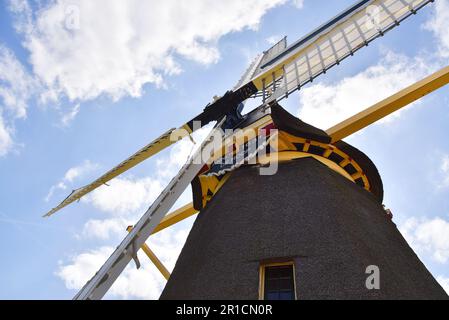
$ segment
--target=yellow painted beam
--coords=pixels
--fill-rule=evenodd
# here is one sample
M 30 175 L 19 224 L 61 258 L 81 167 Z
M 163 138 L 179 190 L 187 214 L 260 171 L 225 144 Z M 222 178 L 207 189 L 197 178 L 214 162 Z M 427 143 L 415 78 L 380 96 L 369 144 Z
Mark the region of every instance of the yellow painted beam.
M 158 233 L 159 232 L 173 225 L 194 215 L 198 213 L 198 211 L 197 210 L 193 208 L 193 203 L 189 203 L 191 204 L 186 205 L 171 213 L 165 216 L 163 220 L 160 223 L 155 229 L 152 234 Z
M 368 126 L 381 119 L 402 108 L 419 99 L 449 83 L 449 65 L 422 80 L 408 87 L 380 102 L 349 118 L 326 131 L 328 135 L 332 138 L 332 143 L 339 141 Z
M 141 248 L 151 261 L 161 273 L 167 281 L 169 279 L 171 275 L 170 273 L 163 264 L 157 257 L 147 244 L 144 244 Z M 130 225 L 127 229 L 128 233 L 129 232 L 134 228 Z
M 160 223 L 155 229 L 152 234 L 157 233 L 169 227 L 198 213 L 198 211 L 193 208 L 193 203 L 190 203 L 167 215 Z M 147 244 L 144 244 L 141 248 L 152 262 L 162 274 L 167 281 L 170 277 L 170 273 L 163 264 L 157 257 Z M 128 233 L 134 228 L 130 225 L 127 229 Z

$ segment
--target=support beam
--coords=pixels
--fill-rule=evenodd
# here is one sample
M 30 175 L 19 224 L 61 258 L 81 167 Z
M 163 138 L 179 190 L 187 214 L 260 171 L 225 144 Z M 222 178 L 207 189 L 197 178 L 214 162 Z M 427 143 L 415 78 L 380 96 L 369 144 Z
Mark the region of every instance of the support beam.
M 161 273 L 167 281 L 170 277 L 170 273 L 163 264 L 157 257 L 147 244 L 143 244 L 141 248 L 145 253 L 151 261 Z M 131 232 L 133 228 L 134 227 L 130 226 L 127 229 L 128 232 Z
M 199 212 L 193 208 L 193 203 L 190 203 L 167 215 L 154 230 L 152 234 L 157 233 L 173 225 L 194 215 Z M 163 264 L 157 257 L 147 244 L 144 244 L 141 248 L 156 267 L 159 270 L 166 280 L 168 280 L 170 276 L 170 273 Z M 134 228 L 130 225 L 127 229 L 128 233 Z
M 164 218 L 160 223 L 154 230 L 152 234 L 158 233 L 159 232 L 173 225 L 194 215 L 200 212 L 193 208 L 193 203 L 189 203 L 191 204 L 186 205 L 171 213 L 164 217 Z
M 164 218 L 160 223 L 154 230 L 152 234 L 152 235 L 157 233 L 167 228 L 188 218 L 200 212 L 193 208 L 193 203 L 190 203 L 180 208 L 164 217 Z
M 368 126 L 381 119 L 402 108 L 419 99 L 449 83 L 449 65 L 433 74 L 378 103 L 351 117 L 331 128 L 326 131 L 328 135 L 332 138 L 332 143 L 339 141 Z

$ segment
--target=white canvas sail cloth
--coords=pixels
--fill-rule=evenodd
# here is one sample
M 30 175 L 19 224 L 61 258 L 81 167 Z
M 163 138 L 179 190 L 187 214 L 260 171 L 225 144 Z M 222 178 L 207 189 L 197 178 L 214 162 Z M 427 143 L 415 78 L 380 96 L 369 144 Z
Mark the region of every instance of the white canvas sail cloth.
M 261 80 L 264 84 L 261 94 L 264 98 L 264 102 L 279 100 L 287 96 L 329 69 L 371 42 L 395 27 L 402 21 L 422 8 L 432 0 L 376 0 L 367 2 L 352 13 L 342 19 L 335 24 L 331 24 L 328 28 L 319 27 L 323 29 L 314 36 L 300 44 L 294 44 L 285 50 L 285 52 L 264 66 L 262 65 L 262 72 L 258 71 L 253 79 L 259 78 L 259 74 L 264 75 Z M 277 68 L 282 68 L 282 73 L 277 72 Z M 273 74 L 267 71 L 273 69 Z

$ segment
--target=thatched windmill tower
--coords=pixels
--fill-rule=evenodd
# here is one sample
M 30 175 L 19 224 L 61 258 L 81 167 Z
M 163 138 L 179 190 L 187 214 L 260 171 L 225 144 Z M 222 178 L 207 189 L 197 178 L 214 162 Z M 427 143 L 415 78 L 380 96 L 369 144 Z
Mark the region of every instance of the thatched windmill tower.
M 236 170 L 200 213 L 191 231 L 173 272 L 162 294 L 161 299 L 267 299 L 272 298 L 325 299 L 435 299 L 447 298 L 445 292 L 425 267 L 404 239 L 382 206 L 383 191 L 382 182 L 375 166 L 362 152 L 343 142 L 336 143 L 331 155 L 325 147 L 331 138 L 324 132 L 310 128 L 277 107 L 273 107 L 271 115 L 282 136 L 290 140 L 297 150 L 283 150 L 284 155 L 276 175 L 260 176 L 258 166 L 248 166 Z M 369 274 L 365 273 L 369 266 L 378 266 L 380 273 L 380 289 L 369 290 L 365 284 Z M 340 165 L 348 158 L 352 159 L 345 167 Z M 360 168 L 364 175 L 357 179 L 350 178 L 360 175 Z M 202 194 L 197 193 L 193 196 L 201 199 Z M 307 153 L 305 141 L 310 143 Z

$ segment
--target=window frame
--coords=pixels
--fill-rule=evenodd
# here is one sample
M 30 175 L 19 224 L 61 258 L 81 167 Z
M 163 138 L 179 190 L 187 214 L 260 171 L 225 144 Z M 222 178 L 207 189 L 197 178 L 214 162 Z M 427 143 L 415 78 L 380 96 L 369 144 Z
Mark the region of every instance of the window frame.
M 261 263 L 259 267 L 259 300 L 266 300 L 264 299 L 265 293 L 265 272 L 266 268 L 273 267 L 292 266 L 293 277 L 294 295 L 294 300 L 297 300 L 296 275 L 296 270 L 294 261 L 287 261 L 285 262 Z

